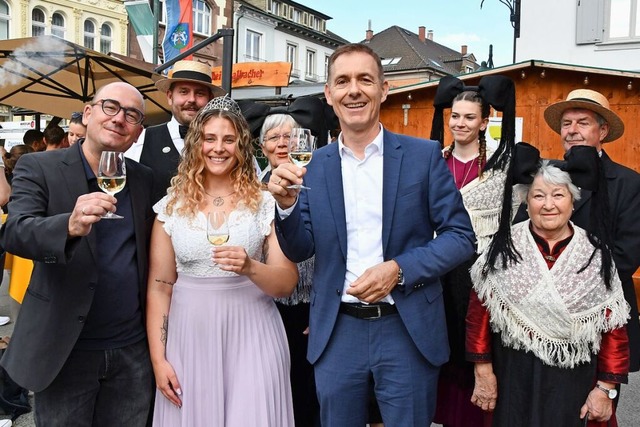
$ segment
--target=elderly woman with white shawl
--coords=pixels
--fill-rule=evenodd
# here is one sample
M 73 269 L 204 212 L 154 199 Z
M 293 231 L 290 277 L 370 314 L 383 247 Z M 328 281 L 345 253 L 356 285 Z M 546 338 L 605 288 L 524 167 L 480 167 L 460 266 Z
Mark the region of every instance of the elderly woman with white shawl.
M 616 426 L 613 402 L 616 384 L 627 381 L 629 352 L 625 326 L 629 311 L 609 250 L 608 226 L 605 219 L 606 195 L 594 190 L 593 197 L 599 200 L 592 213 L 592 220 L 600 224 L 592 234 L 570 223 L 573 204 L 580 196 L 576 184 L 593 190 L 602 189 L 596 150 L 591 147 L 573 147 L 564 162 L 555 166 L 547 161 L 540 163 L 537 149 L 520 142 L 515 151 L 514 182 L 528 182 L 526 186 L 514 189 L 525 197 L 530 220 L 497 233 L 489 248 L 473 266 L 471 271 L 474 287 L 467 317 L 467 358 L 475 363 L 476 382 L 472 402 L 486 411 L 493 411 L 493 426 Z M 533 157 L 535 166 L 531 175 L 519 173 L 524 159 Z

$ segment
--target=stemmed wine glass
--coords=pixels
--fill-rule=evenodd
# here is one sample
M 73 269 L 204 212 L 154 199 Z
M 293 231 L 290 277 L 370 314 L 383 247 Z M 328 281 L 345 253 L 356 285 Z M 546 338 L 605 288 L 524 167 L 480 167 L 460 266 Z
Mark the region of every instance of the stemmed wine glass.
M 219 246 L 227 242 L 229 238 L 229 229 L 226 211 L 213 211 L 208 213 L 207 230 L 207 237 L 210 243 L 216 246 Z
M 106 193 L 113 196 L 124 188 L 126 181 L 126 170 L 124 152 L 102 151 L 98 169 L 97 180 L 99 188 Z M 124 217 L 109 211 L 101 217 L 104 219 L 122 219 Z
M 316 145 L 316 138 L 312 135 L 310 130 L 305 128 L 292 128 L 288 145 L 288 156 L 292 163 L 301 168 L 306 166 L 311 161 Z M 293 184 L 286 187 L 290 189 L 310 189 L 310 188 L 300 184 Z

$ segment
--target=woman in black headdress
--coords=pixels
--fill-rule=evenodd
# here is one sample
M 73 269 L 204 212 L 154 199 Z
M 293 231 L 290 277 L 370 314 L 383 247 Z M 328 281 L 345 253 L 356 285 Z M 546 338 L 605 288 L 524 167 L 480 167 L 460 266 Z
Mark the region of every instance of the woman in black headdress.
M 502 222 L 490 245 L 472 267 L 471 274 L 474 284 L 467 316 L 467 357 L 475 363 L 476 383 L 472 399 L 474 404 L 487 411 L 493 411 L 492 425 L 500 427 L 591 426 L 617 426 L 614 413 L 615 384 L 626 381 L 629 365 L 628 340 L 625 327 L 630 311 L 610 254 L 610 232 L 604 216 L 606 212 L 606 186 L 601 183 L 598 154 L 593 147 L 575 146 L 567 153 L 566 162 L 554 166 L 547 161 L 539 162 L 538 150 L 522 142 L 516 146 L 510 180 L 523 185 L 516 189 L 526 201 L 530 220 L 510 227 L 508 220 Z M 581 196 L 577 186 L 593 191 L 592 219 L 595 231 L 587 232 L 570 222 L 573 204 Z
M 515 128 L 515 90 L 512 80 L 502 76 L 487 76 L 482 79 L 477 87 L 464 86 L 456 77 L 445 77 L 440 82 L 434 102 L 436 110 L 433 120 L 431 139 L 444 141 L 443 108 L 452 108 L 448 124 L 453 137 L 452 145 L 443 148 L 443 154 L 468 212 L 477 238 L 477 253 L 482 253 L 498 228 L 510 154 L 514 142 Z M 469 269 L 475 260 L 475 256 L 443 277 L 443 293 L 451 352 L 450 361 L 442 367 L 438 387 L 437 409 L 434 421 L 448 427 L 470 427 L 483 426 L 484 413 L 471 403 L 474 381 L 473 364 L 465 360 L 465 319 L 472 285 Z M 496 150 L 487 146 L 485 135 L 489 121 L 491 106 L 502 112 L 502 137 Z

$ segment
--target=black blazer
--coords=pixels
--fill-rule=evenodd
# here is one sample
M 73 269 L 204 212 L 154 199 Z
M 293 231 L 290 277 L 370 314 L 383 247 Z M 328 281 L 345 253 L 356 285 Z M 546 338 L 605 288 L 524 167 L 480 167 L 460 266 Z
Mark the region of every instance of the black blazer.
M 17 383 L 26 388 L 38 392 L 48 387 L 60 371 L 79 337 L 93 300 L 93 288 L 98 278 L 96 263 L 96 230 L 81 238 L 67 239 L 68 222 L 78 197 L 89 192 L 84 168 L 80 153 L 81 145 L 76 144 L 70 148 L 21 156 L 15 170 L 10 204 L 11 214 L 0 232 L 0 244 L 9 252 L 33 260 L 35 265 L 13 334 L 11 343 L 0 363 Z M 154 217 L 151 198 L 152 172 L 146 167 L 127 159 L 127 185 L 130 191 L 134 222 L 140 303 L 144 314 L 148 266 L 148 245 Z

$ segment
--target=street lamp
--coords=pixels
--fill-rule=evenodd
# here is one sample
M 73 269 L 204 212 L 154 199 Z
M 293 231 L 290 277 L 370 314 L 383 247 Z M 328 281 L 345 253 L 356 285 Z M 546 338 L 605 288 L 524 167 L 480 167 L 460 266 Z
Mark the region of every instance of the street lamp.
M 517 62 L 516 61 L 516 39 L 520 37 L 520 26 L 521 4 L 521 0 L 497 0 L 501 3 L 508 7 L 510 11 L 510 21 L 512 26 L 514 30 L 513 45 L 513 63 Z M 480 8 L 482 8 L 484 0 L 482 0 L 481 3 Z

